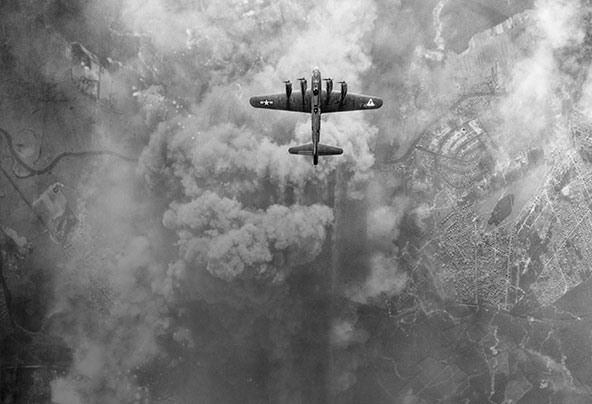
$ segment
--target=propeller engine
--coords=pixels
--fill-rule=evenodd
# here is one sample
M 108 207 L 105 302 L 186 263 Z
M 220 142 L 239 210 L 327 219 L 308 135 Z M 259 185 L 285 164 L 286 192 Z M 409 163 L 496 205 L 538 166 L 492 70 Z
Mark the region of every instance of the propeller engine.
M 326 78 L 322 80 L 325 80 L 326 82 L 326 93 L 327 93 L 326 98 L 326 102 L 328 105 L 330 98 L 333 88 L 333 80 L 330 78 Z
M 291 95 L 292 91 L 292 83 L 289 81 L 291 80 L 286 80 L 285 82 L 284 80 L 285 86 L 285 90 L 288 103 L 290 100 Z
M 307 82 L 306 78 L 302 77 L 303 78 L 298 78 L 298 79 L 300 82 L 301 91 L 303 96 L 303 100 L 307 89 Z
M 341 86 L 341 95 L 340 104 L 344 104 L 343 103 L 347 94 L 347 84 L 344 80 L 340 82 Z

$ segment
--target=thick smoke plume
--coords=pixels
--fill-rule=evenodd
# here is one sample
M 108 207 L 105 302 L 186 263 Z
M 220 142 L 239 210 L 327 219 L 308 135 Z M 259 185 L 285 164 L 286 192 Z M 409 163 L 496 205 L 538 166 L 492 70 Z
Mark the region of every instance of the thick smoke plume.
M 372 174 L 374 141 L 379 130 L 366 114 L 335 114 L 323 120 L 322 141 L 345 148 L 341 158 L 325 159 L 315 169 L 308 160 L 288 155 L 288 147 L 310 141 L 310 120 L 305 115 L 253 110 L 247 101 L 250 95 L 283 92 L 283 80 L 310 76 L 312 67 L 319 66 L 325 77 L 348 81 L 350 91 L 373 94 L 375 89 L 367 87 L 367 75 L 373 64 L 372 37 L 379 11 L 373 2 L 348 1 L 302 2 L 199 1 L 178 3 L 168 0 L 88 2 L 46 0 L 40 8 L 28 3 L 10 9 L 10 14 L 24 23 L 9 26 L 11 59 L 23 78 L 58 88 L 71 102 L 54 113 L 60 117 L 68 107 L 77 112 L 75 133 L 93 139 L 81 144 L 71 143 L 71 148 L 116 149 L 140 156 L 135 173 L 128 162 L 100 160 L 86 164 L 72 183 L 77 185 L 75 211 L 81 220 L 75 244 L 55 275 L 55 293 L 48 330 L 61 337 L 74 353 L 68 373 L 50 383 L 55 403 L 112 402 L 158 402 L 163 397 L 195 402 L 195 393 L 171 382 L 171 387 L 159 388 L 166 372 L 191 372 L 201 402 L 219 402 L 216 397 L 237 398 L 244 390 L 282 403 L 309 395 L 296 352 L 290 352 L 293 335 L 306 332 L 307 316 L 293 277 L 308 271 L 324 249 L 333 225 L 332 193 L 337 169 L 347 178 L 350 195 L 359 194 Z M 90 100 L 71 84 L 71 44 L 76 42 L 93 55 L 94 70 L 99 62 L 101 83 Z M 221 388 L 228 378 L 237 386 L 232 390 Z M 204 365 L 188 368 L 185 357 Z M 259 363 L 263 354 L 273 374 Z M 336 327 L 336 339 L 349 331 Z M 362 330 L 353 339 L 363 343 Z M 322 334 L 311 336 L 323 342 Z
M 91 245 L 74 245 L 75 250 L 82 252 L 76 255 L 58 272 L 55 290 L 56 296 L 52 309 L 53 319 L 48 327 L 50 332 L 60 336 L 74 351 L 73 363 L 67 375 L 52 382 L 52 398 L 55 403 L 119 402 L 143 396 L 141 388 L 136 385 L 134 374 L 149 360 L 159 357 L 162 350 L 157 340 L 172 331 L 170 313 L 167 304 L 171 297 L 172 290 L 166 276 L 166 266 L 158 256 L 159 246 L 163 241 L 146 223 L 147 217 L 142 213 L 133 220 L 127 220 L 116 223 L 109 219 L 106 223 L 104 217 L 127 214 L 126 210 L 131 207 L 141 210 L 147 208 L 124 188 L 131 186 L 128 175 L 120 178 L 122 167 L 103 167 L 102 171 L 110 186 L 116 186 L 110 190 L 103 184 L 96 184 L 98 190 L 86 190 L 96 198 L 96 205 L 87 207 L 88 216 L 84 220 L 94 224 L 96 230 L 101 230 L 102 236 L 91 241 Z M 148 230 L 142 235 L 132 228 L 139 225 Z M 103 215 L 103 223 L 97 222 L 95 215 Z M 109 200 L 116 197 L 115 206 Z M 122 243 L 119 247 L 114 241 Z
M 400 157 L 424 126 L 448 108 L 458 89 L 439 68 L 448 51 L 443 24 L 444 1 L 407 2 L 397 1 L 223 1 L 121 0 L 81 2 L 49 0 L 7 7 L 19 25 L 2 18 L 11 37 L 3 48 L 18 78 L 65 96 L 70 103 L 45 114 L 68 117 L 45 132 L 48 138 L 63 130 L 64 122 L 83 122 L 68 127 L 82 143 L 69 142 L 69 148 L 117 148 L 140 156 L 135 172 L 128 162 L 101 160 L 84 165 L 80 173 L 63 174 L 78 186 L 76 212 L 85 217 L 91 233 L 86 247 L 57 265 L 49 331 L 61 336 L 74 353 L 69 372 L 51 382 L 53 402 L 64 404 L 95 402 L 239 402 L 310 402 L 315 386 L 305 372 L 330 359 L 314 357 L 330 347 L 335 356 L 331 395 L 344 392 L 356 385 L 358 368 L 366 365 L 361 347 L 373 337 L 353 311 L 362 306 L 375 309 L 407 287 L 411 279 L 400 259 L 401 224 L 405 217 L 427 215 L 427 207 L 416 209 L 403 184 L 383 184 L 375 173 L 375 145 L 390 146 L 381 162 Z M 572 97 L 584 81 L 579 107 L 592 110 L 590 75 L 563 56 L 583 45 L 583 7 L 577 2 L 540 0 L 534 10 L 537 44 L 516 66 L 498 106 L 505 128 L 520 145 L 545 136 L 549 122 L 540 118 L 552 115 L 563 92 Z M 343 147 L 344 156 L 323 159 L 316 169 L 306 159 L 286 154 L 288 147 L 310 141 L 310 119 L 304 115 L 252 109 L 247 101 L 250 95 L 283 92 L 283 80 L 309 77 L 313 66 L 319 66 L 324 76 L 347 81 L 351 92 L 375 94 L 385 99 L 383 110 L 366 113 L 333 114 L 322 119 L 322 142 Z M 313 270 L 331 271 L 329 238 L 336 230 L 332 188 L 346 180 L 346 192 L 337 196 L 361 205 L 365 216 L 340 219 L 360 222 L 365 234 L 350 236 L 361 244 L 358 277 L 339 290 L 324 289 Z M 104 68 L 100 100 L 89 100 L 71 85 L 69 43 L 78 42 L 95 55 Z M 343 308 L 316 312 L 332 294 L 347 301 Z M 383 193 L 384 188 L 396 189 L 395 195 Z
M 408 275 L 400 269 L 395 258 L 391 256 L 387 256 L 382 253 L 378 252 L 371 256 L 369 264 L 370 270 L 368 277 L 362 285 L 353 287 L 347 292 L 348 297 L 354 302 L 364 304 L 370 303 L 375 298 L 381 298 L 378 304 L 382 305 L 384 300 L 392 297 L 404 290 L 408 280 Z
M 204 266 L 214 276 L 229 281 L 250 271 L 254 273 L 250 277 L 268 278 L 275 282 L 281 281 L 285 276 L 286 269 L 309 262 L 319 253 L 326 234 L 326 229 L 333 219 L 331 209 L 322 205 L 303 206 L 295 205 L 288 207 L 281 205 L 272 205 L 265 210 L 255 211 L 245 210 L 238 201 L 226 198 L 222 199 L 217 195 L 208 191 L 185 205 L 174 204 L 165 214 L 164 225 L 169 228 L 179 230 L 180 238 L 180 248 L 183 260 L 188 263 Z
M 505 122 L 500 129 L 505 132 L 514 134 L 504 146 L 506 150 L 520 150 L 527 146 L 535 146 L 548 137 L 552 123 L 552 118 L 560 111 L 562 101 L 578 97 L 577 88 L 581 86 L 584 73 L 578 63 L 569 64 L 581 51 L 585 35 L 584 26 L 584 9 L 580 2 L 539 0 L 535 2 L 535 8 L 530 15 L 533 20 L 531 36 L 535 41 L 535 45 L 530 47 L 526 56 L 515 64 L 506 89 L 508 93 L 499 103 L 499 112 Z
M 311 130 L 303 118 L 290 133 L 280 125 L 286 114 L 255 111 L 248 106 L 247 97 L 257 92 L 275 92 L 282 90 L 281 79 L 296 74 L 308 73 L 313 65 L 319 65 L 323 71 L 334 72 L 359 87 L 359 74 L 370 66 L 369 57 L 360 46 L 361 40 L 372 26 L 375 15 L 374 9 L 355 2 L 334 4 L 330 2 L 312 6 L 309 13 L 295 12 L 285 4 L 231 12 L 227 7 L 210 5 L 199 13 L 201 19 L 234 21 L 229 32 L 221 32 L 218 26 L 212 32 L 218 40 L 210 39 L 210 32 L 198 26 L 184 34 L 180 31 L 168 32 L 154 41 L 161 52 L 177 52 L 185 34 L 192 47 L 183 51 L 202 53 L 198 32 L 208 32 L 203 40 L 217 47 L 239 34 L 248 40 L 258 38 L 257 25 L 237 22 L 243 19 L 256 19 L 265 14 L 264 28 L 271 35 L 278 34 L 271 29 L 281 23 L 283 34 L 290 38 L 292 33 L 298 32 L 287 48 L 272 55 L 265 54 L 269 49 L 246 49 L 232 42 L 232 59 L 248 58 L 255 53 L 268 60 L 267 67 L 258 70 L 249 65 L 244 66 L 245 75 L 239 77 L 220 70 L 221 76 L 213 76 L 201 98 L 188 108 L 188 113 L 160 125 L 142 156 L 142 164 L 150 182 L 163 181 L 169 189 L 178 189 L 183 198 L 190 198 L 191 202 L 175 202 L 165 216 L 165 226 L 180 233 L 182 257 L 190 262 L 206 266 L 212 275 L 229 280 L 249 268 L 260 277 L 268 268 L 273 271 L 304 263 L 317 255 L 325 237 L 324 229 L 331 221 L 330 209 L 320 206 L 300 206 L 307 198 L 304 192 L 305 185 L 316 184 L 326 188 L 328 176 L 342 160 L 329 159 L 317 170 L 286 154 L 286 147 L 307 141 Z M 374 163 L 368 144 L 376 131 L 366 121 L 346 116 L 335 116 L 323 126 L 323 141 L 339 144 L 346 150 L 346 163 L 359 179 Z M 156 3 L 141 12 L 152 16 L 131 21 L 131 30 L 143 30 L 142 23 L 155 18 L 177 20 L 174 11 L 159 17 L 166 8 L 164 4 Z M 193 223 L 201 212 L 192 210 L 198 207 L 209 211 L 210 218 L 204 225 L 195 227 Z M 283 21 L 303 15 L 309 16 L 304 28 Z M 210 53 L 213 59 L 231 55 L 217 50 Z M 285 133 L 269 133 L 282 128 Z M 275 201 L 288 206 L 272 206 Z M 272 16 L 278 19 L 273 22 L 266 20 Z M 294 251 L 282 254 L 289 247 Z M 271 7 L 275 13 L 266 14 Z M 290 198 L 297 204 L 290 205 Z

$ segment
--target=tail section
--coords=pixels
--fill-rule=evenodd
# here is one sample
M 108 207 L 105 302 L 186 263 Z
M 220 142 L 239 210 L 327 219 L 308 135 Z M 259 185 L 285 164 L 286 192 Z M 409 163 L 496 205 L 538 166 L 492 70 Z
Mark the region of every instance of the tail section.
M 307 144 L 289 148 L 288 152 L 291 154 L 313 156 L 313 161 L 314 165 L 318 165 L 318 156 L 340 155 L 344 151 L 340 148 L 319 143 L 315 149 L 315 144 L 311 143 Z

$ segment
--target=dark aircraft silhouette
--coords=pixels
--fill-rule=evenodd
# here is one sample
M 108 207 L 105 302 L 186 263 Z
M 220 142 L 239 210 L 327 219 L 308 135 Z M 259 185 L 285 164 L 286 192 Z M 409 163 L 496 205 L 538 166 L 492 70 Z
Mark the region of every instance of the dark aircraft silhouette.
M 342 91 L 333 91 L 333 82 L 331 78 L 326 79 L 326 90 L 321 89 L 321 74 L 319 68 L 315 67 L 312 72 L 311 89 L 307 91 L 307 80 L 299 77 L 301 92 L 292 94 L 292 85 L 289 80 L 285 82 L 285 93 L 250 97 L 250 104 L 256 108 L 271 109 L 310 113 L 312 118 L 312 143 L 289 148 L 289 153 L 294 154 L 312 156 L 314 165 L 318 165 L 318 156 L 340 155 L 344 151 L 340 148 L 319 143 L 320 137 L 321 113 L 375 109 L 381 108 L 383 102 L 381 98 L 363 95 L 347 93 L 347 85 L 345 81 L 340 82 Z

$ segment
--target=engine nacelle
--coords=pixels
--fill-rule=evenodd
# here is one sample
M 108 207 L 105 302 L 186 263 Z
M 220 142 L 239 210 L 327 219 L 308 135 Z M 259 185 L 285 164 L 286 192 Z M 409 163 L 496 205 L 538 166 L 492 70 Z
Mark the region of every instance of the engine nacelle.
M 341 95 L 340 104 L 344 104 L 343 103 L 347 94 L 347 84 L 344 80 L 340 82 L 341 86 Z
M 333 88 L 333 81 L 331 78 L 328 78 L 324 79 L 326 82 L 326 90 L 327 96 L 326 101 L 328 105 L 329 101 Z
M 307 88 L 307 82 L 306 78 L 299 78 L 300 84 L 302 95 L 302 97 L 304 101 L 304 96 L 306 92 Z
M 288 103 L 289 101 L 290 103 L 290 99 L 292 92 L 292 84 L 289 79 L 288 81 L 285 81 L 285 90 Z

